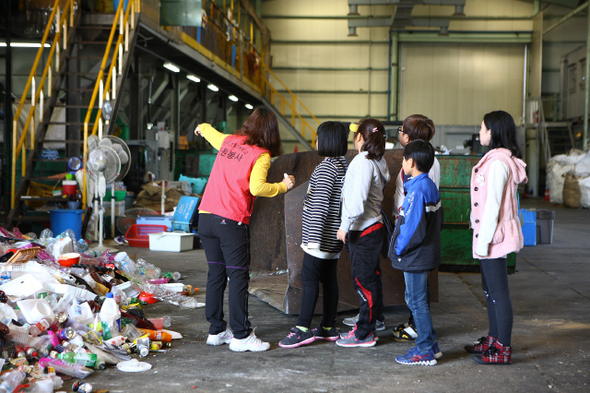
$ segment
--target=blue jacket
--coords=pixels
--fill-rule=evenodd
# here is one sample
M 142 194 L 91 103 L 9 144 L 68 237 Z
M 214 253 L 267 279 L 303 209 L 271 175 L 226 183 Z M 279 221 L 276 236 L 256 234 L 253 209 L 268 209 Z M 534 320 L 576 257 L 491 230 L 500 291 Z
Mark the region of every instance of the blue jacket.
M 408 180 L 405 184 L 407 193 L 398 218 L 395 231 L 390 242 L 389 257 L 392 261 L 392 267 L 404 271 L 419 271 L 435 269 L 440 265 L 440 237 L 443 221 L 443 211 L 439 192 L 434 182 L 429 178 L 427 172 Z

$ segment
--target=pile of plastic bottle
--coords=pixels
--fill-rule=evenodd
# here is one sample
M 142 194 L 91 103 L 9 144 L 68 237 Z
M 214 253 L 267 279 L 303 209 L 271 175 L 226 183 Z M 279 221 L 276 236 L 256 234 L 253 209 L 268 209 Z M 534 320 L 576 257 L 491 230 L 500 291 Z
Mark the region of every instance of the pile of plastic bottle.
M 189 295 L 192 289 L 180 282 L 180 272 L 162 274 L 159 268 L 140 258 L 132 260 L 124 251 L 112 256 L 106 251 L 99 254 L 88 253 L 88 244 L 83 240 L 76 240 L 72 231 L 67 231 L 54 238 L 50 230 L 44 230 L 39 239 L 33 234 L 22 235 L 17 229 L 10 232 L 0 227 L 0 348 L 1 352 L 0 369 L 4 371 L 0 379 L 0 393 L 12 392 L 25 382 L 31 386 L 30 392 L 52 392 L 63 384 L 60 374 L 81 379 L 108 365 L 115 365 L 122 370 L 126 367 L 138 367 L 139 363 L 133 358 L 143 358 L 153 351 L 160 352 L 168 348 L 175 332 L 165 330 L 172 325 L 170 318 L 146 319 L 143 306 L 158 301 L 165 301 L 183 308 L 192 308 L 204 306 Z M 23 262 L 13 263 L 6 262 L 16 251 L 33 247 L 41 248 L 35 257 Z M 79 256 L 79 262 L 65 268 L 58 261 L 61 253 L 73 251 Z M 79 391 L 88 388 L 81 385 Z

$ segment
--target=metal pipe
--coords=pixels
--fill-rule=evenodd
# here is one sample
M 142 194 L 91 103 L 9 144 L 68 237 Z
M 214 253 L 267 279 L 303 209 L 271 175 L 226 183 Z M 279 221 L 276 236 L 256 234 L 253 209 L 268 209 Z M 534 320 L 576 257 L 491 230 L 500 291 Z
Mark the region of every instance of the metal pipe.
M 527 82 L 527 67 L 528 49 L 528 45 L 524 45 L 524 55 L 523 76 L 523 94 L 522 115 L 522 120 L 521 124 L 524 126 L 526 123 L 526 104 Z
M 388 57 L 388 79 L 387 102 L 387 121 L 390 121 L 391 95 L 391 79 L 392 63 L 392 32 L 390 29 L 388 33 L 389 38 Z
M 588 81 L 590 80 L 590 61 L 587 60 L 590 59 L 590 11 L 588 14 L 588 27 L 587 34 L 586 53 L 585 86 L 585 96 L 584 119 L 583 142 L 583 149 L 586 150 L 588 146 L 588 125 L 589 113 L 590 93 Z
M 543 31 L 543 35 L 547 34 L 548 33 L 581 11 L 587 8 L 588 6 L 588 2 L 586 2 L 575 9 L 560 19 L 555 23 Z

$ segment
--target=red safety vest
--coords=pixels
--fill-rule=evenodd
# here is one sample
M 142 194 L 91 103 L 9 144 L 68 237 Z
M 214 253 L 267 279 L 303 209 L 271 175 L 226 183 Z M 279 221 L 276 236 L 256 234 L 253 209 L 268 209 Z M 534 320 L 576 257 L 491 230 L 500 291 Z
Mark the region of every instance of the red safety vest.
M 225 138 L 218 153 L 208 182 L 199 209 L 229 219 L 247 224 L 251 215 L 253 203 L 255 198 L 250 192 L 249 185 L 252 168 L 261 154 L 268 151 L 262 148 L 245 144 L 246 136 L 231 135 Z

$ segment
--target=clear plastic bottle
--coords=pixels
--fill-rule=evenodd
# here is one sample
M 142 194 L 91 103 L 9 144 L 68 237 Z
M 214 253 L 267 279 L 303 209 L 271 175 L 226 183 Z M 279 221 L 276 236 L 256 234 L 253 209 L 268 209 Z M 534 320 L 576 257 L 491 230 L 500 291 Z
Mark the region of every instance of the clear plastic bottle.
M 75 244 L 75 251 L 81 253 L 82 253 L 87 251 L 89 247 L 87 242 L 83 239 L 79 239 Z
M 119 335 L 120 331 L 120 326 L 121 314 L 118 306 L 114 298 L 114 294 L 110 292 L 106 294 L 106 298 L 102 305 L 101 309 L 99 313 L 101 323 L 103 331 L 103 339 L 108 339 Z
M 132 259 L 130 258 L 126 252 L 120 252 L 115 256 L 114 261 L 115 263 L 119 269 L 129 273 L 134 273 L 136 269 L 136 266 Z
M 161 269 L 147 262 L 141 258 L 139 258 L 135 261 L 140 274 L 146 278 L 144 279 L 150 280 L 159 278 L 161 274 Z
M 40 234 L 40 240 L 48 240 L 52 238 L 53 238 L 53 233 L 50 228 L 46 228 L 42 230 Z
M 12 393 L 16 388 L 23 381 L 27 374 L 19 369 L 12 371 L 5 375 L 1 384 L 0 385 L 0 393 Z
M 38 322 L 29 326 L 29 334 L 32 336 L 37 336 L 42 332 L 50 328 L 51 324 L 47 319 L 43 318 Z

